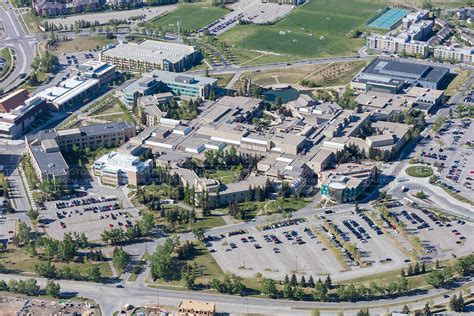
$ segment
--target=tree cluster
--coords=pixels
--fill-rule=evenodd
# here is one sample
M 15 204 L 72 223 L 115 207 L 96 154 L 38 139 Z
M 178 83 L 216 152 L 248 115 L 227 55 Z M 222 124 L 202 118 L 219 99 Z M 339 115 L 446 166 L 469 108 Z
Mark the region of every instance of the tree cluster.
M 210 288 L 215 290 L 219 292 L 219 293 L 230 294 L 242 294 L 245 288 L 245 287 L 241 279 L 241 278 L 234 276 L 235 275 L 226 274 L 223 280 L 222 281 L 218 279 L 214 278 L 209 284 Z
M 121 248 L 119 248 L 115 247 L 113 251 L 112 262 L 112 263 L 115 268 L 116 269 L 121 272 L 125 270 L 131 259 L 130 255 L 125 251 Z

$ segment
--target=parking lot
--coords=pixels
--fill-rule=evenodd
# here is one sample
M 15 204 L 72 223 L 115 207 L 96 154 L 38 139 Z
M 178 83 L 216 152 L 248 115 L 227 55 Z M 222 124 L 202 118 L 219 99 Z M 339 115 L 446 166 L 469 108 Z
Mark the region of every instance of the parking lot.
M 282 280 L 286 274 L 294 273 L 317 276 L 332 275 L 344 270 L 334 256 L 328 255 L 329 251 L 320 240 L 309 235 L 310 227 L 308 222 L 298 224 L 262 231 L 253 230 L 252 232 L 222 238 L 217 236 L 209 241 L 207 245 L 219 265 L 228 271 L 240 276 L 252 277 L 259 272 L 266 276 Z
M 472 238 L 468 238 L 474 233 L 474 228 L 471 223 L 468 223 L 462 220 L 450 220 L 433 212 L 427 208 L 417 209 L 402 205 L 402 206 L 390 209 L 390 212 L 396 216 L 406 227 L 408 232 L 417 235 L 420 239 L 426 254 L 423 260 L 428 262 L 438 260 L 450 259 L 454 256 L 466 255 L 472 252 L 474 246 Z
M 341 213 L 325 215 L 324 219 L 331 225 L 335 225 L 347 243 L 356 245 L 361 255 L 361 259 L 368 267 L 361 267 L 348 253 L 332 234 L 324 228 L 322 220 L 303 221 L 289 225 L 275 225 L 267 229 L 259 230 L 255 229 L 232 236 L 211 236 L 207 242 L 207 246 L 220 266 L 227 271 L 243 277 L 251 277 L 258 273 L 270 278 L 283 279 L 286 275 L 297 274 L 315 278 L 324 277 L 329 274 L 336 280 L 343 280 L 370 274 L 393 270 L 401 267 L 406 264 L 406 258 L 400 250 L 381 231 L 367 216 L 347 211 Z M 333 247 L 339 248 L 344 255 L 348 269 L 343 266 L 326 244 L 313 233 L 315 228 L 319 234 L 326 234 L 331 241 Z
M 421 154 L 421 157 L 425 162 L 443 167 L 441 170 L 442 180 L 439 184 L 452 191 L 464 195 L 469 198 L 474 190 L 474 161 L 471 157 L 473 150 L 468 146 L 474 141 L 473 137 L 474 133 L 474 125 L 470 119 L 452 120 L 446 122 L 440 131 L 440 136 L 435 136 L 424 149 Z
M 124 229 L 133 226 L 134 222 L 129 213 L 123 210 L 120 201 L 114 196 L 108 195 L 104 196 L 93 193 L 87 194 L 83 192 L 76 195 L 59 200 L 51 201 L 47 201 L 40 205 L 46 223 L 44 227 L 48 235 L 52 238 L 62 240 L 65 233 L 71 232 L 83 233 L 92 241 L 101 239 L 101 234 L 104 230 L 119 227 Z
M 201 32 L 205 29 L 209 30 L 210 34 L 214 35 L 218 35 L 228 30 L 239 23 L 239 20 L 243 20 L 249 23 L 262 24 L 275 21 L 289 14 L 294 7 L 291 5 L 283 5 L 276 3 L 263 3 L 259 0 L 243 0 L 231 4 L 228 6 L 232 11 L 227 14 L 223 17 L 211 23 L 198 31 Z
M 133 17 L 140 17 L 137 22 L 147 21 L 161 15 L 171 11 L 175 10 L 176 6 L 174 3 L 170 5 L 164 5 L 157 7 L 151 7 L 128 10 L 122 10 L 102 12 L 83 14 L 74 15 L 63 17 L 51 18 L 46 21 L 50 23 L 67 25 L 74 24 L 79 21 L 93 22 L 97 21 L 101 24 L 107 24 L 111 19 L 124 20 L 128 20 L 131 22 L 135 22 L 130 19 Z

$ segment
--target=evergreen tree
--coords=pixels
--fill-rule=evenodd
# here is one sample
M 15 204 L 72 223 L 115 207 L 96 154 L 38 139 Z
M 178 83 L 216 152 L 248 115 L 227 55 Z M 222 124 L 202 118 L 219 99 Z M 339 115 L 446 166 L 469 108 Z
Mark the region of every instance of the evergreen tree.
M 305 288 L 307 284 L 306 285 L 306 281 L 304 275 L 302 275 L 300 281 L 300 286 L 301 288 Z
M 325 281 L 325 284 L 328 289 L 331 289 L 332 287 L 332 281 L 330 275 L 328 275 Z
M 284 284 L 288 284 L 289 282 L 289 278 L 287 274 L 286 273 L 284 280 Z
M 291 277 L 291 278 L 290 282 L 291 286 L 296 286 L 297 284 L 297 279 L 295 274 L 293 273 Z

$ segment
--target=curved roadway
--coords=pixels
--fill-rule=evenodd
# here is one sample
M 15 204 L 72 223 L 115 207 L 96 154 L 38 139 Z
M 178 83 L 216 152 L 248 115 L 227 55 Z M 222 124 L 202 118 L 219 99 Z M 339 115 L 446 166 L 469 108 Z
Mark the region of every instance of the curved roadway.
M 5 92 L 13 88 L 21 82 L 20 74 L 23 73 L 29 74 L 31 70 L 31 64 L 35 56 L 37 39 L 36 38 L 27 34 L 23 29 L 10 3 L 5 4 L 6 9 L 2 6 L 0 6 L 0 19 L 3 23 L 3 32 L 1 32 L 0 44 L 0 48 L 7 47 L 11 48 L 15 52 L 16 58 L 16 66 L 12 73 L 2 82 L 0 84 L 0 88 L 3 88 Z

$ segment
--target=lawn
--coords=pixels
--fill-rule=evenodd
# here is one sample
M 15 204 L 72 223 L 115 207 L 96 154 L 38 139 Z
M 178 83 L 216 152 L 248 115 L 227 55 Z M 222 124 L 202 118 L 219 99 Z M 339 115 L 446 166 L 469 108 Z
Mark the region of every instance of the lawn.
M 177 26 L 178 22 L 180 22 L 180 31 L 194 31 L 204 26 L 226 14 L 229 10 L 214 6 L 209 2 L 198 2 L 189 4 L 181 3 L 175 11 L 146 23 L 146 28 L 158 28 L 164 30 L 168 30 L 176 33 L 178 29 Z
M 446 96 L 452 96 L 456 94 L 462 86 L 467 80 L 469 75 L 469 71 L 467 70 L 460 70 L 456 69 L 455 71 L 457 75 L 449 84 L 446 88 L 445 93 Z
M 39 26 L 42 21 L 43 20 L 39 17 L 35 16 L 35 15 L 28 11 L 23 11 L 25 12 L 21 13 L 21 17 L 20 21 L 23 22 L 24 20 L 24 25 L 27 29 L 29 32 L 38 33 L 42 31 L 39 27 Z
M 241 168 L 234 168 L 234 167 L 228 170 L 212 170 L 208 171 L 205 173 L 205 177 L 211 179 L 218 180 L 220 183 L 225 184 L 236 182 L 237 181 L 241 171 Z
M 433 175 L 433 171 L 432 168 L 425 166 L 410 166 L 412 167 L 408 167 L 405 171 L 409 176 L 420 178 L 427 177 L 429 177 Z
M 0 72 L 0 78 L 2 78 L 9 72 L 12 62 L 12 51 L 10 50 L 11 49 L 6 47 L 2 49 L 0 49 L 0 57 L 6 60 L 3 68 Z
M 217 84 L 220 87 L 225 88 L 229 82 L 230 82 L 234 75 L 233 73 L 231 74 L 225 74 L 211 75 L 210 77 L 217 79 L 218 79 Z
M 7 270 L 12 271 L 16 273 L 30 273 L 35 274 L 34 269 L 36 264 L 44 261 L 37 257 L 32 257 L 23 249 L 11 248 L 6 251 L 0 253 L 0 267 Z M 67 262 L 53 262 L 57 269 L 66 265 L 72 268 L 77 267 L 82 275 L 86 276 L 90 265 L 89 263 Z M 97 263 L 101 271 L 103 277 L 112 277 L 112 272 L 108 263 L 106 262 Z
M 107 44 L 116 43 L 116 39 L 108 39 L 104 36 L 98 35 L 96 36 L 80 37 L 72 39 L 73 40 L 63 41 L 59 42 L 57 46 L 53 48 L 53 52 L 57 54 L 68 53 L 74 53 L 80 51 L 86 51 L 106 46 Z
M 350 31 L 363 26 L 364 22 L 385 5 L 366 0 L 312 0 L 306 4 L 298 7 L 288 16 L 274 25 L 239 25 L 219 36 L 219 40 L 231 46 L 233 45 L 239 49 L 263 51 L 296 56 L 300 58 L 350 55 L 356 52 L 358 48 L 364 45 L 364 40 L 349 38 Z

